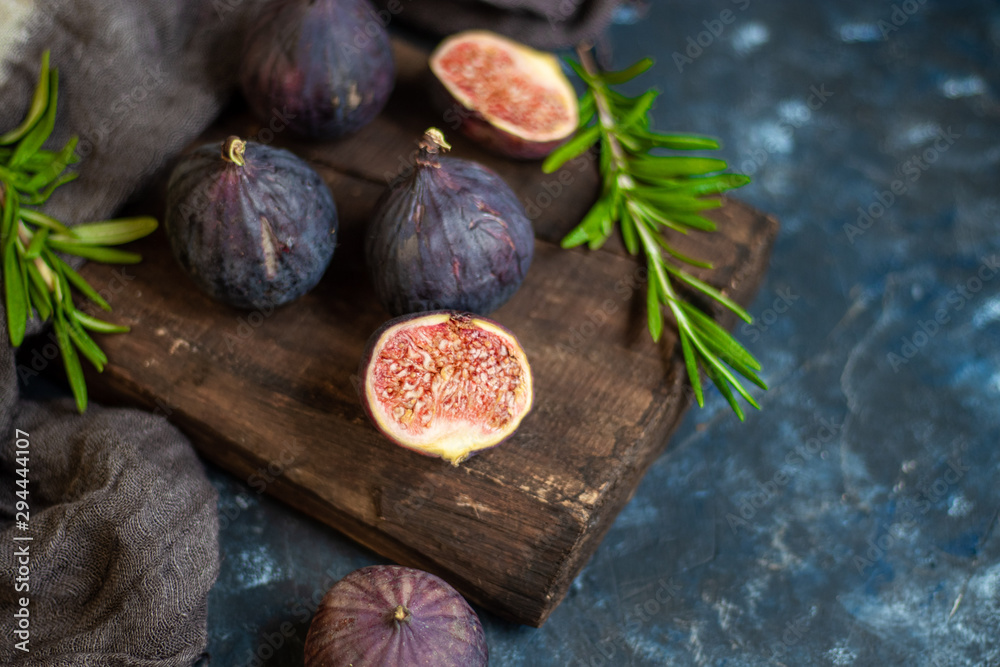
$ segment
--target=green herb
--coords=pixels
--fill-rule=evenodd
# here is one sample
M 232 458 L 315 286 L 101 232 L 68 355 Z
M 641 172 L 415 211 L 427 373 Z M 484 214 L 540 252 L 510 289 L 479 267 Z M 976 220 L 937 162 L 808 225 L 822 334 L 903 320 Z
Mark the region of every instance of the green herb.
M 752 321 L 747 312 L 721 292 L 682 269 L 681 264 L 710 269 L 712 265 L 679 253 L 663 232 L 715 231 L 715 223 L 699 213 L 722 205 L 719 194 L 750 182 L 748 176 L 726 172 L 727 164 L 721 159 L 662 153 L 661 149 L 688 151 L 720 148 L 716 139 L 688 134 L 662 134 L 651 129 L 649 115 L 659 92 L 652 90 L 631 99 L 612 89 L 648 70 L 654 63 L 647 58 L 619 72 L 600 72 L 588 48 L 579 48 L 580 64 L 568 61 L 588 89 L 580 98 L 580 124 L 573 138 L 549 155 L 542 167 L 547 174 L 599 143 L 603 192 L 579 225 L 561 241 L 565 249 L 587 243 L 592 250 L 604 245 L 618 224 L 625 246 L 632 255 L 642 250 L 648 265 L 647 305 L 648 325 L 653 340 L 659 340 L 663 327 L 662 305 L 668 306 L 676 321 L 687 372 L 699 406 L 705 405 L 699 371 L 703 369 L 742 420 L 744 416 L 733 389 L 757 409 L 759 405 L 735 375 L 739 374 L 762 389 L 768 388 L 758 376 L 760 364 L 732 335 L 677 291 L 682 284 L 725 306 L 747 322 Z
M 15 348 L 23 342 L 28 320 L 34 310 L 42 320 L 52 319 L 54 331 L 78 410 L 83 413 L 87 404 L 87 395 L 80 355 L 102 372 L 108 358 L 87 332 L 118 333 L 129 329 L 87 315 L 76 308 L 72 294 L 73 288 L 105 310 L 111 311 L 109 304 L 77 273 L 56 252 L 104 262 L 131 263 L 139 261 L 139 255 L 105 247 L 127 243 L 146 236 L 157 227 L 157 220 L 149 217 L 127 218 L 82 224 L 71 228 L 34 208 L 45 203 L 56 188 L 75 179 L 77 172 L 64 173 L 68 166 L 79 161 L 75 153 L 78 138 L 73 136 L 61 150 L 54 152 L 42 149 L 54 129 L 58 91 L 58 71 L 49 68 L 49 53 L 45 52 L 37 85 L 27 116 L 19 126 L 0 136 L 0 251 L 9 337 Z

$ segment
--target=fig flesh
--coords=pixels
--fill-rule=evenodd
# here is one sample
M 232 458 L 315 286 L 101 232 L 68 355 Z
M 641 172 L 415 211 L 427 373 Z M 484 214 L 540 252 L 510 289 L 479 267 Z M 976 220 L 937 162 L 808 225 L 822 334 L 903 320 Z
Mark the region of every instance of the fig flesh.
M 444 120 L 457 125 L 462 133 L 485 147 L 508 157 L 531 159 L 544 157 L 571 135 L 577 127 L 579 116 L 576 94 L 555 57 L 489 31 L 470 30 L 447 37 L 430 56 L 430 70 L 446 92 Z
M 438 456 L 456 465 L 475 453 L 498 444 L 513 433 L 530 410 L 533 398 L 533 383 L 527 357 L 513 334 L 492 320 L 453 310 L 400 317 L 388 322 L 371 337 L 360 369 L 362 402 L 373 423 L 384 435 L 397 444 L 429 456 Z
M 207 144 L 179 161 L 168 182 L 165 226 L 171 249 L 182 268 L 202 290 L 218 300 L 239 308 L 266 309 L 295 300 L 316 285 L 326 270 L 334 251 L 339 220 L 333 198 L 324 181 L 310 166 L 289 151 L 231 137 L 223 143 L 221 156 L 218 144 Z
M 321 139 L 331 139 L 357 130 L 372 121 L 386 104 L 394 85 L 395 71 L 389 38 L 369 0 L 269 0 L 251 28 L 240 66 L 239 79 L 245 97 L 257 116 L 265 122 L 279 114 L 295 134 Z
M 449 147 L 439 131 L 432 128 L 425 133 L 415 167 L 407 177 L 389 187 L 377 204 L 366 237 L 366 263 L 380 303 L 392 315 L 440 309 L 461 310 L 486 315 L 505 303 L 521 285 L 534 254 L 534 231 L 518 198 L 495 172 L 473 161 L 439 156 Z
M 309 628 L 304 649 L 304 667 L 401 667 L 426 665 L 436 667 L 485 667 L 488 663 L 488 649 L 481 623 L 474 611 L 459 593 L 437 576 L 416 569 L 392 565 L 364 567 L 349 574 L 331 587 L 322 600 Z

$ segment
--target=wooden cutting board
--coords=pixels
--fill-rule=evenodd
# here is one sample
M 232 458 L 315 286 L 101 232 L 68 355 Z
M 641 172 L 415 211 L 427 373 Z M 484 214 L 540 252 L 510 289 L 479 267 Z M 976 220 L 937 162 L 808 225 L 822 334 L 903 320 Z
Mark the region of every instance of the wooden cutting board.
M 162 230 L 135 245 L 145 260 L 136 267 L 86 266 L 82 274 L 112 302 L 115 320 L 132 326 L 132 333 L 100 339 L 111 361 L 105 372 L 88 377 L 94 395 L 106 402 L 137 404 L 162 412 L 188 434 L 206 458 L 395 561 L 438 573 L 473 601 L 511 620 L 539 627 L 556 607 L 690 404 L 678 343 L 668 328 L 660 345 L 652 344 L 646 331 L 643 263 L 627 255 L 616 241 L 600 251 L 560 250 L 558 240 L 575 225 L 595 198 L 599 179 L 592 159 L 579 159 L 553 175 L 542 175 L 538 163 L 509 161 L 487 155 L 461 139 L 425 99 L 426 54 L 402 42 L 395 43 L 400 82 L 386 111 L 362 132 L 341 141 L 321 143 L 296 140 L 234 108 L 196 144 L 219 140 L 231 133 L 268 139 L 305 157 L 328 181 L 340 211 L 341 239 L 329 271 L 318 287 L 298 302 L 269 312 L 243 312 L 218 304 L 201 294 L 173 262 Z M 535 407 L 511 440 L 456 467 L 392 445 L 370 426 L 356 395 L 356 370 L 367 338 L 388 316 L 376 303 L 365 275 L 361 247 L 367 218 L 386 182 L 408 164 L 421 134 L 431 124 L 442 128 L 455 145 L 454 155 L 480 160 L 496 169 L 522 198 L 536 226 L 536 256 L 521 291 L 492 316 L 517 334 L 532 364 L 536 388 Z M 717 268 L 699 274 L 741 303 L 748 304 L 765 271 L 778 222 L 733 200 L 712 215 L 720 231 L 675 239 L 682 252 L 714 262 Z M 135 211 L 162 217 L 164 173 Z

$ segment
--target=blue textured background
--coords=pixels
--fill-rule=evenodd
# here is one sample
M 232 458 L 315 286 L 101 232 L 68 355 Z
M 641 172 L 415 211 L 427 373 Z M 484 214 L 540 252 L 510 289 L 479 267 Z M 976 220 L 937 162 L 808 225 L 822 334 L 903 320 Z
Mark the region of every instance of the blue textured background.
M 737 195 L 783 221 L 768 276 L 751 310 L 758 323 L 738 329 L 739 338 L 760 358 L 770 390 L 759 397 L 764 408 L 739 424 L 716 393 L 686 419 L 561 605 L 542 629 L 514 626 L 481 611 L 494 665 L 853 665 L 962 666 L 1000 665 L 1000 544 L 995 523 L 1000 502 L 1000 295 L 1000 104 L 1000 8 L 988 0 L 802 2 L 798 0 L 674 0 L 656 3 L 639 23 L 616 25 L 611 32 L 614 66 L 653 54 L 659 64 L 637 84 L 658 86 L 663 92 L 655 112 L 657 127 L 720 136 L 730 165 L 754 177 Z M 210 476 L 221 494 L 223 569 L 210 601 L 211 665 L 301 665 L 302 645 L 314 603 L 333 581 L 380 558 L 214 467 Z

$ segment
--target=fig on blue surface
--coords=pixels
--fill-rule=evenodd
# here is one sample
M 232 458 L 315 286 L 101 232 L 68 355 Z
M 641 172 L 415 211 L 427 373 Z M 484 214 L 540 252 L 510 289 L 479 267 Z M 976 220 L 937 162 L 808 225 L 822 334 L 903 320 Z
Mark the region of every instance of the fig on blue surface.
M 294 133 L 312 138 L 331 139 L 356 131 L 373 120 L 384 107 L 394 87 L 395 71 L 388 34 L 369 0 L 270 0 L 262 9 L 249 32 L 240 67 L 239 78 L 243 94 L 256 115 L 264 121 L 279 113 Z
M 486 667 L 488 663 L 488 648 L 481 623 L 474 611 L 459 593 L 437 576 L 420 570 L 394 565 L 377 565 L 359 569 L 349 574 L 331 587 L 322 600 L 309 628 L 304 649 L 304 667 Z
M 430 56 L 429 65 L 437 84 L 434 94 L 443 110 L 445 121 L 456 125 L 461 133 L 487 148 L 505 156 L 524 159 L 537 159 L 545 156 L 570 137 L 578 126 L 579 114 L 576 93 L 564 74 L 557 58 L 552 54 L 538 51 L 507 37 L 485 30 L 469 30 L 446 37 Z
M 409 175 L 390 185 L 377 203 L 366 237 L 366 262 L 379 301 L 391 315 L 441 309 L 466 311 L 484 315 L 492 312 L 508 300 L 520 286 L 528 270 L 534 251 L 534 231 L 518 198 L 498 174 L 477 162 L 441 156 L 449 147 L 440 131 L 432 127 L 424 134 L 416 162 Z
M 375 427 L 394 443 L 426 455 L 440 457 L 456 465 L 478 452 L 496 445 L 514 433 L 531 408 L 533 397 L 533 380 L 526 355 L 514 335 L 498 323 L 483 317 L 451 310 L 402 316 L 389 321 L 371 336 L 359 370 L 361 400 Z
M 168 185 L 165 226 L 171 249 L 182 268 L 203 291 L 220 301 L 239 308 L 264 309 L 287 303 L 301 296 L 317 284 L 329 264 L 335 248 L 338 219 L 334 199 L 322 178 L 305 162 L 287 150 L 229 137 L 219 151 L 219 144 L 206 144 L 181 160 L 172 172 Z

